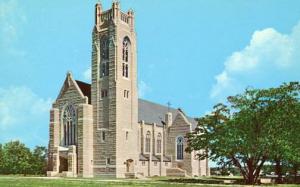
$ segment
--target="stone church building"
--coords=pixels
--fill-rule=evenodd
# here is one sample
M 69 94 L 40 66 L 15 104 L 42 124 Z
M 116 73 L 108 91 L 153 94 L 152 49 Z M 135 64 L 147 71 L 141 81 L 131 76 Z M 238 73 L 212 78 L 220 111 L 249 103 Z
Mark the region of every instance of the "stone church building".
M 137 51 L 134 21 L 134 13 L 130 9 L 127 13 L 121 12 L 119 2 L 114 2 L 111 9 L 103 11 L 100 2 L 95 7 L 95 25 L 92 32 L 92 41 L 91 84 L 75 80 L 71 73 L 68 73 L 58 96 L 53 104 L 50 112 L 49 137 L 49 167 L 48 176 L 90 177 L 107 176 L 122 178 L 127 178 L 154 176 L 204 176 L 209 175 L 208 160 L 199 161 L 195 156 L 196 152 L 188 153 L 184 151 L 187 145 L 185 135 L 196 127 L 196 121 L 185 114 L 182 110 L 171 108 L 138 98 L 137 83 Z

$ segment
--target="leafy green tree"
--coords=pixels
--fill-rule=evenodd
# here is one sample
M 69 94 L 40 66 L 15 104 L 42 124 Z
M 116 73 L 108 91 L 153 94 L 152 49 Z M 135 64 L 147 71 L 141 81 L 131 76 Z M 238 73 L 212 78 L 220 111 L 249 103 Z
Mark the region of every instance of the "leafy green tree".
M 3 169 L 2 168 L 3 163 L 2 165 L 3 162 L 3 158 L 2 153 L 3 155 L 2 150 L 2 144 L 0 144 L 0 174 L 1 174 Z
M 25 145 L 24 144 L 19 142 L 20 141 L 12 141 L 5 144 L 2 151 L 3 153 L 2 158 L 3 156 L 3 173 L 6 174 L 23 174 L 25 175 L 30 173 L 30 167 L 31 153 L 29 148 L 25 147 Z
M 46 147 L 42 146 L 36 146 L 32 153 L 31 162 L 31 168 L 32 174 L 44 174 L 46 173 L 47 165 L 47 151 Z
M 270 144 L 269 148 L 270 150 L 269 161 L 275 163 L 275 172 L 278 176 L 276 182 L 281 183 L 283 182 L 282 177 L 283 172 L 284 174 L 283 166 L 287 165 L 288 161 L 295 163 L 299 157 L 300 139 L 300 134 L 299 136 L 300 128 L 300 107 L 299 98 L 300 86 L 298 82 L 292 82 L 290 83 L 281 85 L 280 87 L 267 89 L 261 91 L 264 97 L 268 99 L 266 106 L 266 110 L 269 112 L 270 116 L 267 124 L 269 128 L 268 132 L 265 136 Z
M 299 128 L 299 115 L 298 105 L 299 83 L 284 84 L 278 88 L 264 89 L 248 89 L 242 94 L 234 96 L 228 97 L 228 106 L 221 104 L 217 104 L 211 114 L 198 119 L 198 126 L 193 133 L 188 134 L 188 141 L 189 145 L 187 151 L 204 149 L 209 151 L 199 154 L 199 159 L 210 158 L 226 165 L 234 165 L 239 169 L 247 184 L 253 184 L 258 182 L 259 175 L 262 167 L 267 160 L 273 159 L 279 156 L 285 159 L 289 158 L 294 161 L 296 156 L 295 150 L 299 150 L 298 140 L 295 140 L 296 135 L 294 127 Z

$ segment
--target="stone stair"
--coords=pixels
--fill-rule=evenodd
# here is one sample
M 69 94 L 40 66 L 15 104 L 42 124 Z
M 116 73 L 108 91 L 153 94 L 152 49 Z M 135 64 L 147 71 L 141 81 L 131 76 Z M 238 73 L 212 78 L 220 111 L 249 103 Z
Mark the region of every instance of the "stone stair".
M 146 177 L 142 174 L 144 173 L 136 172 L 128 172 L 126 173 L 125 174 L 125 178 L 132 179 L 143 179 Z
M 166 174 L 167 176 L 176 177 L 188 177 L 186 170 L 184 170 L 180 168 L 170 168 L 166 170 Z

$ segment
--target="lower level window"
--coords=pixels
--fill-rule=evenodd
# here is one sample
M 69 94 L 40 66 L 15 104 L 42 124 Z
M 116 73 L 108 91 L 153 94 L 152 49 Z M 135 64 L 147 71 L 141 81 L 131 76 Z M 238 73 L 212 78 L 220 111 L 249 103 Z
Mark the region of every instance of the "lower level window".
M 142 166 L 145 166 L 145 161 L 142 161 Z
M 157 166 L 157 161 L 155 161 L 154 164 L 154 166 Z

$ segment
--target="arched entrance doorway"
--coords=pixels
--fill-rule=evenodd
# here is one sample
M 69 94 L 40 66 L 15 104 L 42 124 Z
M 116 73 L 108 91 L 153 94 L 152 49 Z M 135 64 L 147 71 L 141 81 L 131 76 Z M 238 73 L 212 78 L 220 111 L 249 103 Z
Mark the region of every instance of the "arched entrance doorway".
M 59 169 L 59 173 L 62 173 L 64 171 L 68 171 L 68 159 L 66 157 L 60 156 L 59 158 L 60 162 Z

